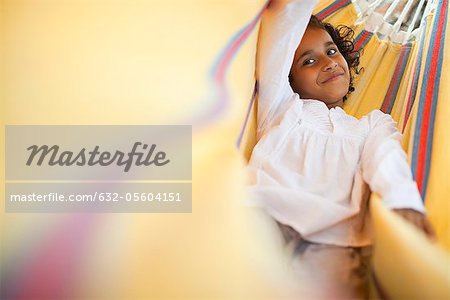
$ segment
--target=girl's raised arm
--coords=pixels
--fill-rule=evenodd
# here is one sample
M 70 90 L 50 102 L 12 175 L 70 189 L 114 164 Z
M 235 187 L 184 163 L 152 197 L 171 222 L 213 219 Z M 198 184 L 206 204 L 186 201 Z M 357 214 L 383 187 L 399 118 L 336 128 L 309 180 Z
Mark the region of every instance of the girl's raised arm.
M 295 95 L 289 83 L 288 77 L 296 49 L 298 46 L 305 31 L 314 7 L 318 0 L 272 0 L 267 8 L 263 13 L 259 35 L 256 63 L 256 75 L 259 89 L 258 96 L 258 107 L 257 138 L 259 139 L 263 134 L 265 130 L 273 126 L 273 122 L 279 113 L 283 111 L 283 105 Z

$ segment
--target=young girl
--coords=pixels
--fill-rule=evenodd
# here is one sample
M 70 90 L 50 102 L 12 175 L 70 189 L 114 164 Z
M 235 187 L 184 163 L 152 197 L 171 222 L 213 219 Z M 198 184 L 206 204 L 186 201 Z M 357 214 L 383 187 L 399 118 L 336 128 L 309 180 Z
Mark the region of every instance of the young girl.
M 434 233 L 424 214 L 424 206 L 400 142 L 402 137 L 391 117 L 378 110 L 373 111 L 359 120 L 345 113 L 342 108 L 347 95 L 353 91 L 353 76 L 358 73 L 359 55 L 353 48 L 351 28 L 342 27 L 337 29 L 321 22 L 311 14 L 316 2 L 308 0 L 272 1 L 263 16 L 258 44 L 257 75 L 259 86 L 257 132 L 258 142 L 253 151 L 249 164 L 252 191 L 257 204 L 276 220 L 293 252 L 295 271 L 301 280 L 308 278 L 320 282 L 320 289 L 311 289 L 309 297 L 328 299 L 359 299 L 368 297 L 368 265 L 373 241 L 368 210 L 369 189 L 380 194 L 386 207 L 393 209 L 434 239 Z

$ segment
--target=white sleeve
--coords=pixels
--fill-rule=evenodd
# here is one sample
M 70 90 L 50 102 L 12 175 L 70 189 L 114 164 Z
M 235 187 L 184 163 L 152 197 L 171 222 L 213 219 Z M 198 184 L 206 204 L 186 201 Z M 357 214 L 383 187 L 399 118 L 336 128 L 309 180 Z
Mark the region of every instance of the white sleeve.
M 407 160 L 407 156 L 400 144 L 402 134 L 398 130 L 395 122 L 390 115 L 384 113 L 378 110 L 374 110 L 368 115 L 370 131 L 364 146 L 361 158 L 362 172 L 364 180 L 369 184 L 371 190 L 380 194 L 385 205 L 390 208 L 409 208 L 424 213 L 425 209 L 416 183 L 413 179 L 411 169 Z
M 264 131 L 272 126 L 272 122 L 285 102 L 292 98 L 294 93 L 289 83 L 288 77 L 295 53 L 299 43 L 305 31 L 314 7 L 318 0 L 272 0 L 264 12 L 262 17 L 259 34 L 256 61 L 256 76 L 258 83 L 258 106 L 257 137 L 258 139 L 262 136 Z

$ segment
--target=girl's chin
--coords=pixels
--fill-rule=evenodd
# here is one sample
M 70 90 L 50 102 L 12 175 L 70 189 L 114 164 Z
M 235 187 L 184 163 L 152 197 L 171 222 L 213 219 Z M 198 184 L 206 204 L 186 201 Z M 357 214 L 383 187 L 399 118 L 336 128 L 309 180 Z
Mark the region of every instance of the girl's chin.
M 338 94 L 334 94 L 329 97 L 329 99 L 333 99 L 329 101 L 334 102 L 342 100 L 347 94 L 348 93 L 340 93 Z
M 344 93 L 344 95 L 340 95 L 334 96 L 333 94 L 333 97 L 328 97 L 326 98 L 327 100 L 323 102 L 330 103 L 335 103 L 343 100 L 343 99 L 345 95 Z

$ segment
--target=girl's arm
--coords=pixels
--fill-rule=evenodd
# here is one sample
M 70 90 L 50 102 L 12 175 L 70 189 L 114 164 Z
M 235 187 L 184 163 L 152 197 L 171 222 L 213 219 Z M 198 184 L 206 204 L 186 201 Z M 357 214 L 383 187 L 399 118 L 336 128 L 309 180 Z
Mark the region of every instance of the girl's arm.
M 424 231 L 430 238 L 434 239 L 434 231 L 429 222 L 425 216 L 425 210 L 416 182 L 414 181 L 410 167 L 407 161 L 407 157 L 400 143 L 402 136 L 398 130 L 395 122 L 391 116 L 377 110 L 370 113 L 368 117 L 369 119 L 370 132 L 365 143 L 361 159 L 362 172 L 364 180 L 368 183 L 372 191 L 379 193 L 382 197 L 384 204 Z
M 288 100 L 294 97 L 294 93 L 289 83 L 288 77 L 294 56 L 296 50 L 305 31 L 314 7 L 318 0 L 272 0 L 267 8 L 263 13 L 259 35 L 256 62 L 256 75 L 259 90 L 258 95 L 258 111 L 257 134 L 258 139 L 262 136 L 265 130 L 273 126 L 274 120 L 287 104 Z

